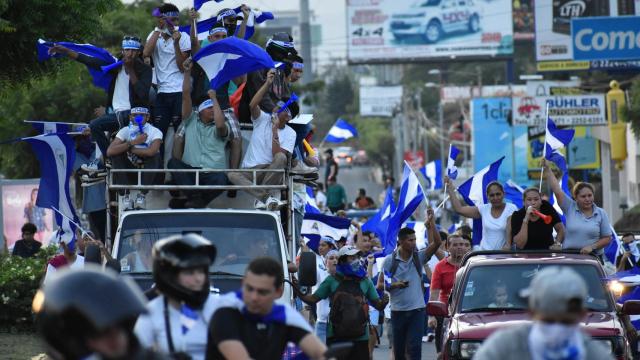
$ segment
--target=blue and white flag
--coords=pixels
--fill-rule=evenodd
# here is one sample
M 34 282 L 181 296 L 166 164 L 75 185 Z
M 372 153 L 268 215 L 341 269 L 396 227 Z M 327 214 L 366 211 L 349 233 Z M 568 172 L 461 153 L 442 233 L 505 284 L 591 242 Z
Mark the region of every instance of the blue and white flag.
M 59 228 L 57 233 L 58 241 L 64 241 L 71 250 L 75 248 L 76 225 L 78 220 L 69 191 L 69 180 L 72 173 L 75 159 L 75 143 L 67 134 L 51 134 L 21 139 L 30 144 L 40 164 L 40 172 L 41 176 L 38 195 L 36 202 L 37 206 L 43 208 L 58 209 L 54 212 L 56 223 Z
M 563 173 L 567 172 L 566 160 L 564 156 L 560 151 L 560 150 L 568 145 L 572 140 L 575 134 L 575 130 L 571 129 L 558 129 L 551 118 L 547 118 L 545 138 L 545 147 L 544 151 L 546 159 L 554 162 Z
M 213 0 L 194 0 L 194 7 L 197 11 L 198 10 L 203 6 L 203 4 Z M 224 0 L 215 0 L 216 3 L 222 2 Z
M 479 171 L 461 185 L 458 187 L 458 191 L 469 206 L 478 206 L 487 203 L 486 190 L 487 185 L 492 181 L 496 181 L 498 177 L 498 172 L 501 164 L 505 157 L 504 156 L 493 163 Z M 474 219 L 473 224 L 472 243 L 474 246 L 479 244 L 482 236 L 482 223 L 481 219 Z
M 383 204 L 375 215 L 368 219 L 362 226 L 362 231 L 373 231 L 381 240 L 385 236 L 391 215 L 395 212 L 396 207 L 393 195 L 393 189 L 390 185 L 386 191 L 386 195 Z
M 336 143 L 340 143 L 345 141 L 350 138 L 359 136 L 355 127 L 351 125 L 342 119 L 338 119 L 329 131 L 327 135 L 324 140 L 325 142 Z
M 394 212 L 390 218 L 385 236 L 381 238 L 383 250 L 383 255 L 391 254 L 397 245 L 397 235 L 403 223 L 411 217 L 424 198 L 424 194 L 419 182 L 418 178 L 412 169 L 405 161 L 404 167 L 402 184 L 400 190 L 397 206 Z
M 429 182 L 427 190 L 434 190 L 443 188 L 442 175 L 442 161 L 438 159 L 430 162 L 422 168 L 421 167 L 420 171 Z
M 449 153 L 447 163 L 447 175 L 450 179 L 454 180 L 457 178 L 458 174 L 458 170 L 456 165 L 455 164 L 457 158 L 459 153 L 459 149 L 454 146 L 450 144 Z
M 73 131 L 80 132 L 84 130 L 88 125 L 84 123 L 70 123 L 64 122 L 42 121 L 24 121 L 30 123 L 33 128 L 40 134 L 47 134 L 68 133 Z
M 215 15 L 214 17 L 200 21 L 196 22 L 197 35 L 197 39 L 201 41 L 207 39 L 209 32 L 214 26 L 217 22 L 217 18 Z M 179 31 L 190 35 L 191 28 L 191 24 L 187 25 L 179 26 Z
M 611 263 L 615 265 L 617 257 L 625 252 L 625 251 L 622 239 L 618 236 L 613 226 L 611 224 L 610 227 L 612 233 L 611 237 L 611 241 L 604 250 L 604 254 Z M 638 243 L 634 241 L 629 247 L 632 254 L 634 258 L 636 263 L 640 260 L 640 250 L 638 247 Z
M 247 22 L 244 38 L 245 40 L 249 40 L 253 36 L 255 32 L 255 28 L 256 24 L 260 24 L 266 21 L 275 19 L 275 16 L 270 12 L 262 11 L 251 9 L 249 15 Z M 240 25 L 242 21 L 243 14 L 240 6 L 234 9 L 234 10 L 239 17 L 237 26 L 236 33 L 240 30 Z
M 242 296 L 242 292 L 241 291 L 232 292 L 219 296 L 216 300 L 216 311 L 223 308 L 231 308 L 240 311 L 245 317 L 250 319 L 255 322 L 266 324 L 281 324 L 298 328 L 308 332 L 313 332 L 309 324 L 300 313 L 289 305 L 284 303 L 282 304 L 274 303 L 270 312 L 265 315 L 261 315 L 249 313 L 245 306 Z M 212 318 L 215 314 L 215 310 L 212 316 Z
M 307 213 L 313 214 L 312 213 L 320 214 L 321 213 L 320 209 L 319 209 L 314 196 L 313 189 L 309 186 L 305 185 L 306 189 L 305 215 Z
M 566 225 L 566 218 L 556 198 L 555 194 L 552 191 L 549 198 L 549 202 L 559 215 L 562 223 Z M 559 182 L 560 186 L 564 193 L 566 197 L 572 198 L 570 192 L 568 185 L 569 181 L 568 176 L 568 171 L 564 171 L 562 174 L 562 177 Z
M 523 200 L 524 188 L 523 188 L 514 182 L 510 179 L 504 184 L 505 198 L 508 200 L 518 208 L 523 208 Z
M 240 39 L 233 37 L 229 37 L 208 45 L 193 56 L 193 60 L 197 62 L 205 72 L 210 80 L 211 89 L 216 89 L 231 80 L 239 76 L 258 70 L 269 68 L 274 68 L 275 64 L 266 51 L 257 45 L 245 40 Z
M 107 65 L 116 63 L 117 59 L 106 50 L 90 44 L 79 44 L 68 42 L 49 42 L 39 39 L 37 42 L 37 46 L 38 60 L 42 62 L 53 58 L 63 57 L 60 54 L 50 55 L 48 51 L 52 47 L 57 44 L 61 45 L 75 52 L 99 59 Z M 93 79 L 93 83 L 94 85 L 103 89 L 108 93 L 110 85 L 114 78 L 110 73 L 88 66 L 86 66 Z
M 311 213 L 305 213 L 301 229 L 301 235 L 307 240 L 307 246 L 315 252 L 317 252 L 318 245 L 321 238 L 327 236 L 337 240 L 342 237 L 346 238 L 349 234 L 349 229 L 352 222 L 347 218 L 343 218 L 335 216 Z

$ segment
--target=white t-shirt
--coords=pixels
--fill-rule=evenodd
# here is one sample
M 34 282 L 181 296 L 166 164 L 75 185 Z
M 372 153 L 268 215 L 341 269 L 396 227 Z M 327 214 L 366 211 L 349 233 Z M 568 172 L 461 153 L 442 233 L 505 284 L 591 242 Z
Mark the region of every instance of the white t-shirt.
M 330 311 L 329 298 L 318 301 L 316 304 L 317 322 L 322 322 L 327 323 Z M 324 264 L 324 259 L 318 255 L 316 260 L 317 264 L 317 284 L 313 287 L 312 291 L 315 292 L 320 284 L 329 276 L 329 274 Z
M 204 360 L 206 352 L 208 326 L 213 314 L 216 309 L 216 297 L 210 294 L 202 309 L 197 311 L 198 317 L 195 323 L 183 336 L 181 320 L 181 311 L 168 304 L 170 326 L 173 345 L 176 352 L 185 352 L 192 356 L 193 360 Z M 135 324 L 134 331 L 143 347 L 156 349 L 162 352 L 169 352 L 164 314 L 164 296 L 161 295 L 149 302 L 147 306 L 148 313 L 140 316 Z
M 176 93 L 182 91 L 183 75 L 176 63 L 174 40 L 170 37 L 167 41 L 160 34 L 154 50 L 152 56 L 158 88 L 158 93 Z M 179 42 L 180 51 L 185 52 L 191 50 L 191 44 L 189 34 L 182 32 Z M 147 42 L 152 37 L 153 31 L 147 36 Z
M 84 266 L 84 257 L 80 255 L 76 255 L 76 259 L 72 264 L 68 265 L 69 269 L 82 269 Z M 50 264 L 48 264 L 43 283 L 46 284 L 47 282 L 51 277 L 58 269 Z M 61 268 L 66 268 L 67 266 L 65 266 Z
M 253 130 L 249 146 L 243 160 L 242 168 L 251 168 L 260 165 L 270 164 L 273 160 L 272 147 L 272 128 L 271 115 L 261 111 L 260 115 L 257 119 L 253 119 Z M 278 129 L 278 135 L 281 148 L 292 154 L 295 144 L 296 138 L 296 132 L 290 127 L 286 125 L 283 129 Z
M 491 214 L 491 204 L 485 204 L 477 206 L 481 216 L 482 222 L 482 239 L 480 243 L 480 250 L 501 250 L 505 244 L 507 218 L 512 215 L 512 213 L 518 210 L 516 206 L 510 203 L 507 203 L 500 217 L 494 218 Z
M 116 78 L 112 102 L 112 107 L 116 112 L 123 111 L 131 109 L 129 87 L 129 76 L 126 72 L 124 66 L 122 66 Z
M 150 146 L 155 140 L 159 139 L 162 141 L 163 137 L 162 132 L 158 129 L 146 122 L 143 127 L 143 132 L 148 135 L 145 143 L 134 146 L 137 148 L 146 148 Z M 138 125 L 130 123 L 127 127 L 120 129 L 116 135 L 117 138 L 124 142 L 133 140 L 137 137 L 140 132 Z

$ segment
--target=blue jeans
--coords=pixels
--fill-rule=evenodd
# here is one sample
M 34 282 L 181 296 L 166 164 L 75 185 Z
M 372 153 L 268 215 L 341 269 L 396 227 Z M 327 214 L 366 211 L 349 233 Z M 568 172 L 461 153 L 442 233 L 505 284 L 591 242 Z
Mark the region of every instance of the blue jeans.
M 421 351 L 422 345 L 421 340 L 423 331 L 425 324 L 425 316 L 426 318 L 425 308 L 406 311 L 391 311 L 391 317 L 393 336 L 393 349 L 395 360 L 404 360 L 407 353 L 411 360 L 421 360 Z
M 97 144 L 103 156 L 106 157 L 107 150 L 110 144 L 109 140 L 105 133 L 106 132 L 112 133 L 117 131 L 128 124 L 129 124 L 129 119 L 130 111 L 126 110 L 118 113 L 108 113 L 95 119 L 90 122 L 89 126 L 92 138 Z
M 314 331 L 317 337 L 324 343 L 326 343 L 327 331 L 327 326 L 328 326 L 327 322 L 316 322 Z
M 200 173 L 200 177 L 199 179 L 200 185 L 227 185 L 229 182 L 226 175 L 223 173 L 217 172 L 215 173 Z M 185 191 L 189 200 L 200 199 L 205 205 L 221 194 L 223 190 L 204 190 L 200 191 L 194 190 Z M 172 172 L 172 176 L 177 185 L 195 185 L 195 173 L 181 172 Z M 198 169 L 198 167 L 191 166 L 176 158 L 169 159 L 168 166 L 169 169 Z

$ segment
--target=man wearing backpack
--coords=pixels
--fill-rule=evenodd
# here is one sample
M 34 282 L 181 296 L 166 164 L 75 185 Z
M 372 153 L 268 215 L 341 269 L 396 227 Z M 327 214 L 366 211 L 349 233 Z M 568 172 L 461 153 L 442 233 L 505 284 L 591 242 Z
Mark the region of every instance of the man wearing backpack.
M 429 259 L 438 249 L 441 243 L 441 239 L 436 227 L 434 214 L 432 209 L 428 209 L 425 224 L 428 230 L 429 245 L 424 249 L 417 251 L 415 230 L 408 228 L 401 228 L 398 234 L 398 248 L 384 258 L 382 276 L 386 273 L 390 274 L 391 283 L 388 289 L 391 295 L 391 321 L 393 336 L 393 349 L 395 360 L 404 360 L 407 356 L 412 360 L 421 359 L 421 341 L 426 319 L 424 295 L 424 284 L 422 280 L 422 269 Z
M 338 253 L 339 257 L 335 275 L 330 275 L 319 285 L 317 290 L 311 295 L 303 295 L 296 286 L 294 289 L 301 300 L 311 305 L 323 299 L 330 298 L 329 324 L 327 334 L 327 344 L 349 341 L 354 343 L 349 354 L 345 356 L 346 359 L 361 360 L 370 360 L 370 355 L 368 346 L 369 332 L 369 320 L 367 299 L 371 302 L 375 308 L 381 311 L 385 308 L 389 300 L 387 295 L 380 299 L 372 282 L 367 276 L 366 266 L 359 256 L 359 250 L 351 246 L 344 246 Z

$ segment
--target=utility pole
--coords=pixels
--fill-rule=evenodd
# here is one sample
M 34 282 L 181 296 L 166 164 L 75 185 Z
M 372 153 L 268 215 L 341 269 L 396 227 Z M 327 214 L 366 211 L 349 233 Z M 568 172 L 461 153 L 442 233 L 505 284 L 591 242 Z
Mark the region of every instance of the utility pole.
M 313 69 L 311 51 L 311 38 L 310 21 L 309 0 L 300 0 L 300 26 L 302 49 L 302 55 L 304 62 L 305 69 L 304 69 L 302 81 L 306 84 L 310 83 L 313 79 Z

